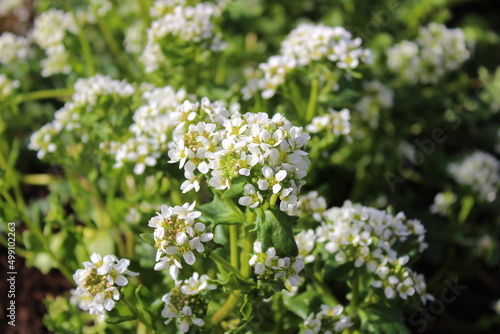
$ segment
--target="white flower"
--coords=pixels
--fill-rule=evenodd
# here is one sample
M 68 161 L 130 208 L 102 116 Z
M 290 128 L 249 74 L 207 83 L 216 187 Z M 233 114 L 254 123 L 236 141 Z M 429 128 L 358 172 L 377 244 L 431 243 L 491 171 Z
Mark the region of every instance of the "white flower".
M 165 306 L 161 313 L 162 317 L 166 318 L 165 324 L 170 323 L 173 319 L 177 319 L 179 328 L 182 332 L 187 332 L 192 324 L 200 327 L 204 326 L 205 322 L 200 316 L 206 313 L 207 307 L 209 300 L 203 294 L 208 290 L 213 290 L 217 288 L 213 285 L 207 283 L 208 275 L 199 275 L 196 271 L 192 277 L 184 281 L 176 281 L 175 287 L 168 293 L 161 298 L 165 302 Z
M 130 263 L 129 259 L 122 259 L 118 260 L 115 255 L 107 255 L 103 257 L 96 253 L 93 253 L 90 258 L 92 262 L 83 262 L 84 269 L 78 269 L 73 276 L 74 280 L 78 285 L 76 289 L 72 291 L 73 299 L 79 306 L 83 310 L 88 310 L 90 314 L 105 316 L 105 311 L 109 311 L 114 308 L 116 302 L 120 297 L 119 289 L 129 283 L 125 275 L 134 276 L 139 274 L 127 269 Z
M 476 151 L 467 156 L 459 163 L 454 163 L 449 165 L 448 169 L 457 182 L 466 186 L 470 186 L 473 191 L 478 194 L 480 198 L 490 202 L 495 200 L 500 183 L 500 162 L 493 156 L 487 153 L 480 151 Z
M 304 326 L 306 330 L 305 333 L 309 334 L 318 333 L 341 333 L 345 329 L 353 325 L 353 324 L 348 316 L 342 314 L 344 310 L 343 305 L 337 305 L 332 308 L 327 305 L 322 305 L 320 312 L 316 314 L 312 313 L 308 316 L 304 323 Z
M 0 64 L 7 65 L 15 65 L 15 61 L 23 61 L 28 57 L 30 44 L 29 40 L 27 38 L 13 34 L 9 32 L 5 32 L 0 35 L 0 50 L 3 50 L 0 54 Z
M 415 42 L 403 41 L 387 50 L 388 66 L 391 70 L 399 75 L 404 80 L 413 83 L 421 82 L 425 84 L 430 83 L 435 83 L 447 72 L 458 69 L 470 56 L 470 51 L 468 50 L 464 32 L 460 28 L 452 29 L 447 29 L 443 24 L 432 23 L 425 27 L 419 28 L 419 34 Z
M 263 99 L 270 99 L 275 95 L 276 91 L 285 81 L 288 74 L 296 68 L 302 68 L 313 62 L 320 61 L 328 61 L 334 63 L 338 69 L 355 69 L 362 62 L 371 62 L 371 52 L 360 47 L 362 39 L 353 37 L 348 31 L 341 27 L 329 27 L 322 24 L 311 24 L 303 23 L 289 33 L 289 34 L 281 44 L 280 54 L 272 56 L 266 62 L 259 65 L 259 70 L 248 70 L 244 73 L 248 79 L 247 85 L 241 91 L 246 101 L 260 89 Z
M 164 205 L 161 208 L 161 212 L 158 212 L 156 216 L 150 219 L 148 226 L 155 229 L 153 234 L 157 250 L 156 259 L 157 263 L 154 268 L 156 270 L 162 270 L 168 268 L 171 275 L 175 280 L 182 266 L 179 260 L 181 255 L 185 263 L 192 266 L 196 261 L 194 250 L 200 253 L 205 251 L 204 243 L 210 242 L 213 238 L 213 233 L 207 232 L 205 224 L 196 221 L 202 214 L 198 211 L 193 211 L 195 205 L 194 201 L 192 204 L 186 203 L 182 206 L 171 207 Z
M 301 180 L 307 175 L 307 170 L 310 163 L 306 152 L 301 149 L 308 143 L 309 135 L 293 125 L 278 113 L 271 118 L 265 113 L 250 113 L 242 114 L 233 107 L 232 113 L 218 103 L 211 103 L 205 97 L 200 103 L 194 104 L 186 102 L 182 105 L 182 109 L 196 112 L 194 117 L 178 124 L 173 133 L 173 140 L 169 151 L 170 163 L 179 162 L 186 178 L 181 187 L 183 192 L 200 189 L 201 179 L 206 177 L 209 186 L 219 190 L 230 189 L 234 180 L 245 180 L 244 193 L 238 200 L 240 205 L 254 208 L 274 196 L 278 195 L 282 211 L 296 206 L 299 192 L 305 181 Z

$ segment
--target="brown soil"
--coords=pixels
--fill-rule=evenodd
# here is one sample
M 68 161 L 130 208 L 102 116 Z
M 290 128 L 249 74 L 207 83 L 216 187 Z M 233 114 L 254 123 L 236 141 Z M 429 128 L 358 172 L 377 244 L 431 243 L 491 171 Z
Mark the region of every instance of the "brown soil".
M 17 275 L 15 275 L 15 302 L 16 307 L 15 320 L 15 327 L 9 325 L 6 310 L 10 302 L 8 295 L 9 284 L 7 282 L 7 251 L 4 247 L 0 247 L 0 299 L 1 303 L 0 316 L 0 333 L 7 334 L 33 334 L 50 333 L 43 325 L 42 319 L 46 311 L 43 301 L 47 295 L 60 295 L 74 287 L 59 271 L 53 270 L 44 276 L 38 269 L 26 267 L 24 259 L 17 255 L 15 266 L 17 270 Z

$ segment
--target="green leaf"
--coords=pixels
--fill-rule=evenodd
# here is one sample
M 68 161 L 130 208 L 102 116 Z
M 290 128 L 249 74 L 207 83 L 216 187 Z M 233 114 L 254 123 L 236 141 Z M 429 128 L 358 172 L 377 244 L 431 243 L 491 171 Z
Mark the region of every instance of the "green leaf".
M 235 197 L 244 193 L 244 187 L 247 182 L 245 178 L 243 177 L 238 177 L 233 180 L 233 181 L 230 188 L 224 191 L 223 195 L 220 197 L 223 199 L 227 199 Z
M 391 307 L 384 306 L 379 304 L 362 309 L 358 309 L 358 314 L 361 321 L 361 332 L 366 333 L 398 333 L 405 334 L 410 332 L 404 324 L 403 314 L 400 308 L 399 308 L 394 305 Z
M 126 321 L 135 320 L 136 318 L 127 307 L 123 302 L 118 301 L 113 309 L 107 313 L 106 320 L 105 318 L 106 323 L 111 324 L 118 324 Z
M 284 304 L 287 308 L 289 310 L 297 315 L 303 319 L 306 319 L 310 313 L 316 309 L 320 308 L 321 304 L 323 304 L 321 296 L 318 292 L 312 289 L 311 286 L 308 286 L 308 290 L 300 294 L 292 296 L 289 296 L 285 294 L 282 295 Z
M 214 282 L 226 288 L 228 288 L 232 290 L 240 290 L 244 292 L 256 287 L 255 283 L 243 280 L 238 277 L 233 273 L 227 273 L 229 274 L 225 275 L 220 274 L 218 280 L 211 280 Z
M 202 206 L 197 209 L 202 212 L 202 216 L 198 219 L 204 222 L 210 222 L 215 225 L 222 224 L 240 224 L 245 222 L 246 218 L 238 207 L 233 203 L 229 199 L 228 201 L 222 200 L 219 196 L 215 195 L 213 201 Z
M 142 319 L 144 319 L 148 322 L 149 326 L 153 326 L 153 320 L 157 314 L 156 311 L 159 310 L 157 306 L 163 304 L 143 285 L 139 285 L 135 291 L 135 295 L 137 299 L 137 306 L 136 304 L 137 311 Z M 153 305 L 155 306 L 153 309 Z
M 155 245 L 154 234 L 152 233 L 143 233 L 139 235 L 146 243 L 154 247 Z
M 257 239 L 261 241 L 263 250 L 266 250 L 271 247 L 275 248 L 278 255 L 283 257 L 286 256 L 290 256 L 294 257 L 298 255 L 298 250 L 296 242 L 294 238 L 293 229 L 293 225 L 297 218 L 285 214 L 275 207 L 272 207 L 266 210 L 256 210 L 257 214 L 257 221 L 256 225 L 257 235 Z

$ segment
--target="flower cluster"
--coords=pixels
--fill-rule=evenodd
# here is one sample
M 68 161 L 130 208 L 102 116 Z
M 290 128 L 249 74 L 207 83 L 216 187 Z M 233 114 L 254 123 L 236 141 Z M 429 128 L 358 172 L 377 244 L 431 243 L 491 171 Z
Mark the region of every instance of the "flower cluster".
M 186 192 L 192 189 L 199 190 L 201 176 L 207 177 L 209 185 L 218 190 L 226 190 L 232 187 L 234 179 L 244 180 L 244 196 L 239 197 L 238 204 L 254 208 L 273 195 L 281 200 L 280 209 L 285 211 L 296 206 L 300 190 L 310 162 L 306 153 L 302 150 L 310 137 L 280 114 L 276 114 L 271 118 L 265 113 L 249 113 L 241 114 L 236 107 L 231 112 L 217 103 L 210 103 L 209 99 L 203 98 L 201 104 L 186 102 L 182 106 L 183 120 L 174 131 L 171 147 L 168 153 L 171 163 L 180 162 L 180 167 L 184 168 L 186 180 L 181 186 L 181 191 Z
M 359 205 L 354 205 L 347 200 L 342 207 L 335 207 L 327 210 L 324 214 L 324 222 L 316 229 L 317 242 L 323 244 L 326 251 L 334 256 L 338 264 L 351 263 L 357 268 L 364 267 L 376 276 L 377 280 L 373 282 L 373 286 L 385 288 L 385 294 L 388 299 L 395 298 L 395 290 L 403 300 L 417 292 L 422 297 L 427 298 L 425 290 L 425 284 L 421 278 L 404 265 L 409 261 L 409 256 L 399 256 L 396 246 L 410 238 L 415 238 L 416 248 L 421 253 L 428 245 L 424 242 L 425 230 L 422 224 L 416 220 L 407 220 L 402 211 L 394 216 L 383 211 Z
M 22 60 L 26 59 L 29 53 L 30 42 L 27 38 L 13 34 L 9 32 L 5 32 L 0 35 L 0 50 L 3 50 L 0 54 L 0 64 L 7 65 L 14 64 L 18 60 Z
M 351 130 L 350 119 L 350 111 L 345 108 L 339 111 L 329 108 L 327 114 L 320 116 L 314 117 L 310 124 L 306 126 L 306 130 L 311 133 L 317 133 L 325 130 L 332 133 L 336 136 L 344 135 L 348 136 Z
M 276 55 L 269 58 L 267 62 L 258 65 L 262 72 L 249 79 L 248 85 L 241 90 L 245 98 L 250 98 L 257 90 L 262 90 L 261 94 L 263 98 L 268 99 L 274 96 L 278 87 L 283 84 L 288 73 L 297 68 L 302 68 L 313 62 L 325 60 L 335 63 L 336 67 L 340 69 L 354 69 L 359 65 L 360 61 L 367 62 L 371 61 L 371 54 L 369 50 L 361 48 L 361 38 L 352 38 L 351 34 L 342 27 L 331 27 L 320 24 L 310 24 L 302 23 L 288 35 L 281 45 L 281 50 L 280 55 Z
M 434 202 L 430 208 L 431 213 L 437 214 L 442 216 L 446 216 L 448 211 L 452 205 L 456 202 L 457 198 L 457 197 L 454 193 L 450 192 L 441 192 L 435 195 Z
M 361 118 L 369 122 L 369 125 L 373 128 L 378 127 L 379 119 L 379 113 L 380 109 L 392 108 L 393 104 L 394 93 L 392 89 L 384 85 L 379 80 L 363 81 L 363 97 L 356 103 L 354 108 L 359 114 Z
M 466 44 L 465 35 L 461 29 L 447 29 L 444 25 L 432 23 L 427 27 L 421 27 L 417 39 L 413 42 L 405 40 L 387 50 L 387 60 L 389 68 L 396 73 L 404 80 L 416 84 L 418 81 L 425 84 L 430 83 L 435 83 L 447 72 L 452 71 L 457 69 L 469 58 L 470 54 Z
M 297 209 L 295 213 L 290 211 L 287 213 L 291 215 L 295 214 L 300 217 L 312 217 L 316 222 L 321 222 L 323 218 L 323 214 L 327 208 L 326 199 L 319 195 L 317 191 L 312 191 L 308 193 L 303 195 L 302 194 L 297 204 Z
M 127 285 L 128 281 L 125 275 L 134 276 L 139 274 L 127 269 L 130 263 L 129 259 L 122 259 L 118 260 L 116 256 L 112 255 L 107 255 L 103 257 L 96 253 L 90 256 L 91 262 L 83 262 L 84 269 L 78 269 L 73 276 L 73 278 L 78 286 L 72 293 L 72 301 L 78 304 L 81 309 L 87 311 L 91 314 L 105 316 L 105 312 L 113 309 L 116 301 L 120 299 L 120 288 Z
M 18 80 L 10 80 L 5 74 L 1 73 L 0 74 L 0 98 L 4 98 L 10 95 L 14 90 L 14 89 L 18 88 L 20 84 Z
M 162 301 L 166 303 L 161 315 L 168 320 L 164 322 L 168 324 L 175 318 L 178 322 L 179 327 L 182 332 L 189 332 L 190 326 L 195 325 L 200 327 L 204 326 L 204 320 L 202 319 L 206 314 L 209 299 L 204 296 L 204 292 L 208 290 L 215 290 L 216 286 L 208 284 L 208 275 L 199 275 L 196 271 L 189 279 L 182 281 L 176 281 L 175 286 L 171 291 L 162 297 Z
M 41 75 L 45 77 L 60 73 L 67 74 L 71 71 L 71 67 L 68 61 L 69 55 L 64 44 L 64 38 L 67 31 L 73 34 L 78 34 L 79 30 L 73 14 L 65 12 L 61 10 L 51 9 L 42 13 L 36 17 L 34 24 L 34 29 L 32 33 L 33 39 L 45 52 L 48 57 L 41 61 L 42 71 Z
M 317 238 L 314 230 L 310 229 L 308 230 L 304 230 L 300 231 L 296 236 L 295 234 L 295 239 L 299 252 L 299 256 L 303 258 L 305 264 L 309 263 L 314 262 L 315 256 L 311 254 L 316 244 L 316 240 Z
M 282 278 L 290 285 L 293 287 L 297 287 L 302 281 L 299 274 L 304 268 L 304 260 L 302 257 L 292 258 L 287 257 L 281 258 L 276 255 L 276 251 L 274 247 L 268 248 L 264 253 L 261 242 L 258 241 L 254 243 L 254 254 L 249 261 L 249 264 L 254 268 L 254 272 L 257 276 L 258 279 L 266 281 L 275 280 Z
M 493 156 L 487 153 L 480 151 L 476 151 L 466 157 L 459 163 L 453 163 L 449 165 L 448 169 L 456 181 L 460 184 L 470 187 L 474 192 L 478 194 L 480 198 L 491 202 L 495 200 L 500 183 L 500 176 L 499 172 L 500 168 L 500 162 Z
M 224 0 L 217 4 L 206 2 L 199 3 L 194 6 L 187 6 L 185 0 L 175 0 L 171 1 L 157 0 L 153 6 L 151 12 L 152 16 L 156 19 L 151 24 L 147 31 L 147 40 L 146 45 L 140 57 L 141 62 L 144 64 L 146 73 L 156 71 L 161 63 L 166 61 L 160 41 L 168 36 L 172 36 L 186 42 L 203 43 L 207 43 L 213 51 L 220 50 L 223 46 L 219 35 L 214 33 L 215 27 L 213 21 L 221 16 L 225 4 Z
M 76 130 L 81 128 L 81 120 L 85 114 L 90 115 L 93 108 L 98 102 L 100 97 L 104 96 L 115 95 L 121 97 L 128 97 L 135 93 L 135 88 L 131 85 L 123 81 L 114 80 L 106 76 L 98 74 L 96 76 L 84 79 L 82 78 L 77 80 L 74 86 L 74 92 L 70 101 L 66 102 L 66 104 L 54 114 L 55 118 L 52 122 L 46 124 L 37 131 L 33 133 L 30 139 L 29 148 L 37 151 L 38 158 L 41 159 L 48 153 L 55 153 L 59 144 L 57 139 L 64 133 L 72 133 L 73 136 L 78 137 L 78 141 L 85 143 L 88 139 L 87 131 L 82 130 L 80 134 Z M 60 143 L 61 147 L 69 143 Z
M 202 215 L 200 211 L 193 211 L 195 203 L 190 204 L 186 203 L 182 206 L 171 207 L 164 205 L 161 207 L 161 211 L 154 217 L 150 219 L 148 226 L 155 229 L 154 234 L 155 249 L 157 249 L 155 270 L 162 270 L 168 268 L 172 278 L 176 279 L 179 271 L 182 267 L 180 260 L 181 255 L 187 265 L 192 265 L 197 261 L 193 252 L 195 250 L 202 254 L 205 250 L 203 243 L 210 242 L 213 238 L 213 233 L 205 232 L 206 228 L 205 224 L 194 220 Z
M 174 127 L 180 123 L 181 112 L 177 109 L 186 98 L 187 94 L 185 90 L 176 91 L 170 86 L 150 89 L 145 90 L 142 96 L 145 103 L 134 112 L 133 121 L 129 128 L 130 132 L 130 137 L 126 140 L 122 142 L 113 141 L 109 143 L 101 143 L 101 147 L 109 147 L 109 153 L 114 155 L 115 161 L 114 168 L 120 168 L 127 163 L 134 163 L 134 173 L 138 175 L 142 174 L 147 166 L 155 166 L 162 153 L 167 150 L 168 135 Z
M 353 324 L 351 321 L 350 317 L 343 314 L 345 308 L 341 305 L 338 305 L 332 308 L 326 305 L 322 305 L 320 312 L 316 314 L 312 313 L 308 316 L 304 323 L 304 330 L 300 333 L 306 334 L 326 333 L 325 334 L 339 333 Z

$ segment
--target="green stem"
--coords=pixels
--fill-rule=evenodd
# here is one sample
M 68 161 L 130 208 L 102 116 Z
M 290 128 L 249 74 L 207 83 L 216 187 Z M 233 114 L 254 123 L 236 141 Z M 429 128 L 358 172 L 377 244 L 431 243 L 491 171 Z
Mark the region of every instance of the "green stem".
M 249 277 L 251 273 L 251 267 L 249 263 L 249 257 L 252 252 L 253 248 L 253 242 L 254 242 L 252 234 L 250 232 L 248 227 L 245 227 L 244 232 L 245 230 L 245 236 L 243 244 L 243 249 L 241 255 L 240 262 L 241 260 L 241 266 L 240 270 L 241 274 L 245 277 Z
M 141 18 L 143 22 L 145 28 L 149 27 L 150 23 L 150 18 L 149 9 L 150 7 L 148 1 L 142 0 L 138 0 L 137 3 L 138 1 L 140 12 Z
M 50 174 L 29 174 L 23 176 L 22 181 L 24 183 L 32 185 L 40 185 L 47 186 L 51 184 L 57 180 L 57 178 Z
M 231 265 L 236 268 L 238 268 L 239 267 L 238 262 L 238 244 L 237 246 L 238 238 L 238 225 L 232 224 L 234 225 L 229 225 L 230 248 L 230 257 Z
M 239 290 L 232 292 L 229 297 L 221 308 L 212 315 L 211 320 L 212 324 L 217 325 L 228 316 L 229 316 L 230 313 L 238 303 L 240 299 L 241 293 Z
M 152 328 L 150 323 L 143 317 L 141 313 L 139 313 L 133 304 L 128 300 L 124 297 L 122 299 L 124 303 L 129 309 L 131 312 L 139 321 L 141 323 L 149 329 L 151 333 L 155 333 L 155 330 Z
M 39 100 L 57 98 L 67 98 L 72 96 L 74 90 L 71 88 L 64 88 L 62 89 L 58 89 L 42 90 L 26 93 L 19 96 L 19 100 L 22 102 L 33 100 Z
M 327 298 L 333 305 L 337 305 L 340 304 L 336 297 L 334 296 L 330 290 L 326 285 L 323 280 L 323 278 L 318 272 L 314 272 L 311 276 L 311 277 L 317 288 L 320 293 L 321 294 Z
M 97 17 L 97 22 L 105 41 L 109 49 L 117 61 L 125 72 L 133 79 L 137 79 L 136 75 L 132 71 L 129 65 L 128 60 L 124 57 L 123 52 L 120 48 L 115 40 L 109 27 L 106 21 L 95 12 L 96 19 Z
M 357 309 L 359 302 L 359 273 L 356 269 L 354 272 L 352 284 L 352 296 L 350 302 L 350 314 L 352 319 L 356 318 L 357 313 Z
M 218 255 L 214 253 L 211 253 L 209 257 L 225 269 L 236 276 L 242 280 L 246 280 L 246 278 L 242 276 L 240 272 L 232 265 L 224 259 Z
M 318 81 L 317 79 L 313 79 L 311 85 L 311 89 L 308 103 L 307 112 L 306 116 L 304 120 L 305 123 L 310 123 L 311 121 L 314 117 L 316 111 L 318 94 Z
M 88 76 L 94 76 L 96 72 L 95 71 L 95 65 L 91 50 L 90 45 L 85 32 L 84 33 L 83 27 L 80 27 L 80 31 L 78 35 L 86 65 L 86 72 Z

